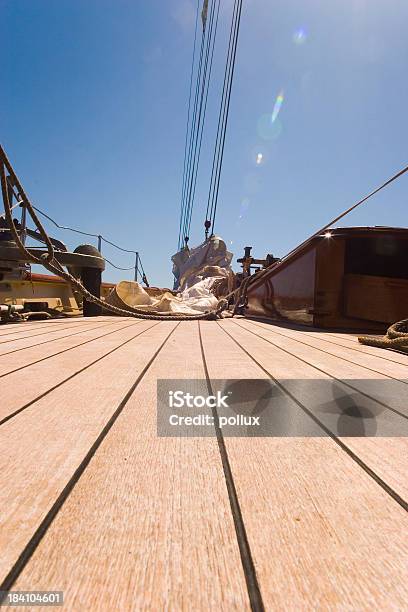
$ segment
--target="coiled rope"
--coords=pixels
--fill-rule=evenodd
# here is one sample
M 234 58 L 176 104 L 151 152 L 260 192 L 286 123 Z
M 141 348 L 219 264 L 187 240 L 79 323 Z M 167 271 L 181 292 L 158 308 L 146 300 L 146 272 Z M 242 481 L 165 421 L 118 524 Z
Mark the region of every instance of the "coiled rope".
M 382 338 L 366 336 L 362 336 L 357 339 L 362 344 L 381 348 L 401 350 L 402 351 L 408 352 L 408 318 L 392 324 L 388 329 L 386 334 Z
M 227 302 L 223 299 L 219 300 L 217 307 L 213 310 L 192 315 L 186 314 L 160 314 L 129 306 L 129 311 L 107 303 L 89 292 L 80 281 L 64 269 L 60 263 L 56 260 L 53 246 L 47 233 L 36 213 L 34 208 L 24 190 L 4 150 L 0 144 L 0 165 L 1 185 L 5 217 L 14 240 L 25 261 L 44 266 L 50 272 L 62 278 L 69 283 L 88 301 L 100 306 L 105 310 L 120 316 L 129 316 L 141 319 L 152 320 L 166 320 L 179 321 L 208 319 L 213 320 L 221 316 L 221 312 L 226 308 Z M 40 258 L 28 250 L 22 242 L 14 224 L 6 174 L 6 169 L 14 185 L 17 189 L 21 202 L 21 206 L 25 207 L 48 249 Z

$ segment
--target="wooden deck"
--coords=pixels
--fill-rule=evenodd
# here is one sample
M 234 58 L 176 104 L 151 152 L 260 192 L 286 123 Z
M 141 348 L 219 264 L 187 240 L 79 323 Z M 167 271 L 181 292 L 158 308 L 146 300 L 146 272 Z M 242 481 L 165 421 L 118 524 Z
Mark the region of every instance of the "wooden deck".
M 408 445 L 404 432 L 408 415 L 408 355 L 359 345 L 355 336 L 285 327 L 240 318 L 213 322 L 160 322 L 108 317 L 0 326 L 1 427 L 0 590 L 64 590 L 66 610 L 232 610 L 296 610 L 407 610 L 408 604 L 406 532 Z M 319 427 L 328 435 L 256 438 L 158 438 L 156 430 L 156 382 L 158 378 L 198 378 L 216 387 L 218 379 L 271 378 L 277 382 L 287 397 L 288 407 L 301 428 Z M 324 379 L 347 387 L 355 398 L 371 402 L 380 437 L 339 437 L 332 429 L 332 416 L 317 408 L 325 399 L 298 381 Z M 373 391 L 372 380 L 386 380 L 387 396 Z

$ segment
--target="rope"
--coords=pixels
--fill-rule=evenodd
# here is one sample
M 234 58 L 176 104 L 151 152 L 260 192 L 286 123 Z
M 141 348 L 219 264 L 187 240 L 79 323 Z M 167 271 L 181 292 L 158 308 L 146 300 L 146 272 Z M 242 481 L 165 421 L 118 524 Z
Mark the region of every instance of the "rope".
M 202 145 L 203 134 L 208 98 L 209 87 L 211 76 L 220 7 L 220 0 L 212 0 L 207 27 L 207 15 L 203 21 L 203 28 L 197 76 L 193 115 L 192 120 L 188 155 L 182 199 L 178 249 L 185 245 L 183 241 L 187 241 L 191 226 L 191 221 L 194 203 L 196 185 Z
M 121 271 L 126 271 L 135 270 L 135 266 L 130 267 L 126 268 L 120 267 L 115 264 L 105 257 L 103 257 L 106 262 L 114 268 Z M 140 272 L 139 268 L 138 271 L 139 272 Z
M 359 337 L 358 340 L 361 344 L 382 348 L 391 349 L 395 349 L 408 352 L 408 318 L 392 324 L 388 329 L 386 334 L 381 338 L 366 336 Z
M 33 209 L 39 213 L 46 218 L 58 228 L 60 229 L 67 230 L 83 235 L 93 237 L 110 245 L 123 252 L 130 253 L 137 255 L 140 263 L 140 254 L 136 251 L 122 248 L 116 244 L 109 240 L 104 237 L 103 235 L 86 232 L 67 226 L 59 225 L 55 220 L 38 208 L 32 205 Z M 134 270 L 136 266 L 132 266 L 128 268 L 124 268 L 116 265 L 105 257 L 104 256 L 104 260 L 113 267 L 119 270 L 123 271 L 127 271 Z M 11 210 L 23 204 L 22 200 L 10 208 Z M 17 194 L 13 191 L 13 195 L 18 199 Z M 144 270 L 142 265 L 143 275 L 146 277 Z M 0 216 L 0 217 L 4 217 L 4 214 Z M 137 272 L 140 272 L 139 267 Z
M 182 192 L 182 199 L 180 225 L 181 229 L 178 248 L 179 250 L 184 241 L 185 229 L 186 206 L 187 206 L 186 198 L 187 178 L 190 173 L 191 162 L 197 114 L 197 112 L 202 66 L 206 30 L 204 24 L 201 39 L 200 52 L 197 70 L 197 74 L 192 118 L 191 125 L 189 142 L 187 158 L 186 173 L 183 191 Z
M 209 221 L 212 233 L 214 235 L 214 229 L 218 200 L 220 182 L 228 120 L 236 56 L 242 9 L 242 0 L 235 0 L 230 32 L 222 95 L 218 122 L 216 139 L 207 205 L 206 216 L 206 221 Z
M 239 287 L 224 298 L 229 299 L 235 295 L 234 308 L 234 314 L 246 301 L 248 288 L 252 285 L 256 285 L 260 284 L 265 275 L 272 270 L 276 269 L 291 256 L 298 252 L 311 240 L 321 234 L 326 230 L 365 202 L 373 196 L 407 172 L 408 172 L 408 166 L 406 166 L 357 202 L 314 233 L 299 245 L 290 251 L 282 258 L 278 261 L 263 269 L 255 274 L 244 279 Z M 380 338 L 375 340 L 380 343 Z M 394 325 L 400 325 L 398 323 Z
M 204 67 L 202 80 L 199 110 L 195 136 L 191 170 L 189 180 L 189 184 L 186 203 L 186 212 L 184 226 L 184 236 L 189 236 L 189 233 L 194 203 L 194 198 L 192 194 L 194 179 L 198 171 L 198 167 L 200 158 L 202 134 L 205 120 L 207 103 L 209 82 L 211 77 L 212 59 L 214 51 L 214 45 L 213 43 L 210 67 L 208 70 L 208 64 L 212 38 L 216 0 L 213 0 L 210 9 L 209 25 L 205 51 Z M 218 8 L 219 10 L 220 0 L 218 0 Z
M 125 249 L 121 247 L 110 241 L 103 236 L 99 234 L 95 234 L 86 232 L 67 226 L 60 225 L 53 219 L 48 215 L 38 208 L 32 205 L 34 210 L 38 212 L 60 229 L 67 230 L 83 235 L 97 238 L 123 252 L 137 254 L 138 252 L 131 250 Z M 105 257 L 104 258 L 105 261 L 114 268 L 123 271 L 127 271 L 134 270 L 136 266 L 133 266 L 126 268 L 118 266 Z M 24 203 L 23 201 L 19 201 L 18 203 L 11 207 L 11 210 Z M 14 191 L 13 196 L 17 197 Z M 0 215 L 0 217 L 4 217 L 4 215 Z M 139 273 L 141 271 L 138 269 Z M 139 260 L 140 262 L 140 255 Z M 144 269 L 143 272 L 144 275 Z
M 83 235 L 91 237 L 99 238 L 99 234 L 89 233 L 85 232 L 77 229 L 66 226 L 61 225 L 59 224 L 53 219 L 41 210 L 33 205 L 32 204 L 32 208 L 37 212 L 46 218 L 58 228 L 60 229 L 67 230 Z
M 182 184 L 181 208 L 180 219 L 179 231 L 178 244 L 178 248 L 180 248 L 180 244 L 182 228 L 183 208 L 184 195 L 185 191 L 186 171 L 187 149 L 189 130 L 190 116 L 191 100 L 194 66 L 196 46 L 197 33 L 197 29 L 199 10 L 200 0 L 197 0 L 197 10 L 196 14 L 195 27 L 193 49 L 193 53 L 190 76 L 189 97 L 185 140 L 184 151 L 183 173 Z
M 62 278 L 69 283 L 88 301 L 96 304 L 108 311 L 121 316 L 129 316 L 149 320 L 171 320 L 175 321 L 186 320 L 216 319 L 225 307 L 225 303 L 222 299 L 213 311 L 191 315 L 181 314 L 163 315 L 132 307 L 127 310 L 108 304 L 88 291 L 79 280 L 63 269 L 62 265 L 55 259 L 53 246 L 30 201 L 23 189 L 2 147 L 0 145 L 0 174 L 5 216 L 9 225 L 10 231 L 17 246 L 26 261 L 42 265 L 50 272 Z M 6 169 L 12 177 L 27 210 L 47 247 L 47 252 L 39 257 L 28 250 L 22 242 L 13 222 L 12 214 L 7 185 Z
M 205 99 L 203 124 L 202 122 L 199 144 L 197 159 L 197 165 L 195 170 L 194 181 L 191 197 L 191 213 L 189 219 L 187 231 L 187 235 L 190 235 L 191 226 L 192 212 L 195 196 L 198 173 L 198 167 L 200 159 L 202 145 L 204 125 L 204 120 L 206 113 L 208 99 L 209 87 L 211 75 L 213 61 L 216 36 L 218 25 L 219 14 L 220 6 L 220 0 L 218 2 L 217 14 L 216 18 L 214 34 L 213 38 L 209 71 L 209 76 L 207 81 Z

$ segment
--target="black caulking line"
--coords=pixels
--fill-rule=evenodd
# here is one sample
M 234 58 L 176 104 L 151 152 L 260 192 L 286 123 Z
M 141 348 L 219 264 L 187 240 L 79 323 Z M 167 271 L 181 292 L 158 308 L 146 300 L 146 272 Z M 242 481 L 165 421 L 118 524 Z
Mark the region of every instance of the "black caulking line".
M 280 333 L 275 330 L 276 329 L 270 330 L 251 321 L 254 326 L 287 339 L 294 341 L 309 347 L 313 349 L 324 353 L 346 362 L 356 365 L 369 371 L 373 372 L 390 379 L 404 384 L 408 384 L 408 381 L 386 374 L 375 369 L 354 361 L 338 355 L 322 348 L 315 346 L 297 338 Z M 247 327 L 240 325 L 240 327 L 244 329 L 248 329 Z M 349 350 L 348 347 L 341 347 L 347 350 Z M 319 339 L 317 340 L 326 341 L 323 339 Z M 362 353 L 362 352 L 363 351 L 356 351 Z M 333 343 L 329 343 L 333 345 Z
M 0 378 L 2 378 L 16 372 L 46 360 L 64 353 L 107 336 L 132 326 L 127 324 L 126 326 L 120 327 L 94 338 L 89 339 L 70 347 L 63 349 L 52 354 L 29 363 L 29 364 L 24 365 L 4 373 L 0 374 Z M 60 338 L 50 340 L 34 345 L 35 347 L 39 346 L 48 342 L 53 342 L 58 340 L 76 335 L 83 333 L 82 331 L 78 331 L 73 334 L 69 334 Z M 22 350 L 27 350 L 34 347 L 25 347 L 10 352 L 16 352 Z M 103 326 L 99 326 L 95 328 L 91 328 L 91 330 L 95 330 Z M 1 355 L 0 354 L 0 358 L 6 355 L 11 353 L 6 353 Z
M 27 325 L 29 329 L 33 331 L 41 329 L 45 329 L 47 325 L 52 329 L 51 324 L 56 329 L 56 325 L 63 325 L 56 322 L 61 321 L 67 322 L 67 320 L 74 320 L 75 323 L 80 323 L 83 321 L 81 319 L 74 317 L 63 317 L 55 320 L 46 320 L 35 322 L 15 322 L 11 321 L 3 322 L 0 321 L 0 329 L 6 326 L 11 329 L 13 327 L 17 328 L 13 331 L 10 331 L 3 334 L 0 334 L 0 338 L 7 335 L 23 333 L 28 330 Z M 21 337 L 24 338 L 25 336 Z
M 217 409 L 213 406 L 212 411 L 214 419 L 214 424 L 226 485 L 240 553 L 242 565 L 245 577 L 252 612 L 263 612 L 265 610 L 259 585 L 243 518 L 234 482 L 224 438 L 218 424 L 218 416 Z M 201 332 L 200 322 L 198 322 L 200 343 L 201 351 L 208 389 L 209 394 L 213 393 L 206 361 Z
M 347 387 L 380 405 L 384 408 L 393 412 L 403 418 L 408 420 L 408 415 L 407 415 L 388 405 L 373 396 L 372 396 L 352 385 L 343 379 L 339 379 L 321 368 L 296 355 L 296 354 L 276 344 L 272 341 L 254 332 L 248 328 L 236 323 L 237 326 L 256 336 L 295 358 L 320 372 L 328 376 L 332 379 Z M 392 376 L 388 378 L 392 380 Z M 403 382 L 398 379 L 398 382 Z
M 0 422 L 0 426 L 31 406 L 65 383 L 111 354 L 136 338 L 145 332 L 151 329 L 159 323 L 158 322 L 144 330 L 133 336 L 118 346 L 112 349 L 97 359 L 90 363 L 55 385 L 29 402 L 18 409 L 12 413 L 3 418 Z
M 73 329 L 77 329 L 75 332 L 61 336 L 57 338 L 51 338 L 47 340 L 41 342 L 37 342 L 33 345 L 19 348 L 11 350 L 7 352 L 0 354 L 0 358 L 4 356 L 24 350 L 43 345 L 47 343 L 54 342 L 72 336 L 98 329 L 105 324 L 101 323 L 95 327 L 82 327 L 78 328 L 79 326 L 71 327 Z M 25 339 L 31 338 L 29 337 L 14 339 L 15 342 Z M 111 322 L 107 326 L 111 325 L 117 322 Z M 68 328 L 61 328 L 64 329 L 72 329 L 70 327 Z
M 54 329 L 47 331 L 42 331 L 39 333 L 29 335 L 17 338 L 10 339 L 3 341 L 0 340 L 0 345 L 21 340 L 37 337 L 46 334 L 57 333 L 61 328 L 61 330 L 68 329 L 72 329 L 72 325 L 64 326 L 60 325 L 59 329 Z M 3 334 L 4 335 L 10 335 L 13 333 L 18 333 L 16 332 L 9 332 L 11 333 Z M 39 329 L 44 329 L 45 325 L 40 328 L 35 328 L 36 330 Z M 80 325 L 75 326 L 78 328 L 79 326 Z M 85 328 L 85 324 L 83 327 Z M 0 338 L 2 337 L 0 334 Z
M 344 348 L 367 355 L 376 357 L 380 359 L 406 366 L 406 363 L 391 359 L 383 354 L 376 354 L 369 352 L 350 346 L 346 346 L 333 340 L 327 338 L 331 338 L 348 341 L 350 339 L 346 337 L 342 338 L 324 330 L 320 330 L 325 334 L 325 337 L 319 338 L 304 330 L 304 327 L 291 327 L 288 325 L 284 325 L 282 321 L 274 321 L 274 326 L 286 329 L 293 329 L 300 332 L 309 337 L 314 338 L 338 347 Z M 263 318 L 251 316 L 246 316 L 245 319 L 254 323 L 264 323 L 266 326 L 259 325 L 257 326 L 267 330 L 270 325 L 270 321 Z M 392 349 L 392 353 L 407 355 L 407 353 L 396 349 Z M 314 332 L 319 333 L 318 328 Z M 367 332 L 361 332 L 365 334 Z M 355 334 L 354 337 L 358 337 Z
M 392 498 L 406 511 L 408 511 L 408 503 L 382 479 L 365 463 L 340 439 L 329 429 L 307 408 L 288 390 L 276 379 L 272 376 L 270 372 L 259 363 L 233 336 L 225 330 L 224 326 L 220 326 L 227 335 L 240 347 L 242 351 L 250 357 L 258 367 L 268 375 L 270 379 L 308 415 L 334 442 L 356 463 Z
M 62 491 L 33 535 L 0 586 L 0 591 L 6 591 L 0 598 L 0 606 L 7 596 L 7 590 L 10 591 L 52 523 L 78 481 L 103 441 L 122 412 L 134 391 L 139 384 L 167 341 L 179 325 L 179 322 L 169 333 L 144 368 L 130 388 L 98 436 Z

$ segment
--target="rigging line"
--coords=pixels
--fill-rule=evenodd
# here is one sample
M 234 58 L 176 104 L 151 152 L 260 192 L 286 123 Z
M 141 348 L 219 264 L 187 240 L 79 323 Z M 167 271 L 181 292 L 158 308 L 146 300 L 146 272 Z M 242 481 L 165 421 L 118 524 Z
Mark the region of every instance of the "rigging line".
M 55 220 L 39 209 L 33 205 L 33 208 L 60 229 L 68 230 L 77 233 L 88 236 L 99 238 L 106 243 L 116 248 L 121 251 L 135 254 L 138 252 L 131 250 L 125 249 L 108 240 L 101 235 L 94 234 L 85 232 L 66 226 L 59 225 Z M 123 268 L 118 266 L 109 260 L 105 257 L 103 257 L 105 261 L 113 267 L 119 270 L 126 271 L 130 270 L 134 270 L 134 266 L 127 268 Z M 24 202 L 24 200 L 22 200 L 12 207 L 11 206 L 11 210 L 17 206 Z M 139 261 L 141 265 L 144 274 L 144 270 L 140 260 L 140 255 L 139 257 Z
M 182 181 L 181 204 L 181 208 L 180 219 L 183 213 L 182 205 L 185 186 L 186 165 L 187 153 L 187 147 L 189 131 L 192 88 L 196 48 L 197 30 L 199 12 L 200 0 L 197 0 L 197 10 L 196 14 L 195 27 L 193 49 L 193 54 L 191 68 L 190 79 L 189 94 L 188 107 L 187 120 L 184 150 L 183 175 Z M 179 240 L 180 242 L 181 225 L 180 223 L 179 234 Z
M 203 115 L 203 107 L 205 96 L 206 87 L 208 80 L 208 61 L 213 35 L 214 18 L 216 2 L 218 0 L 213 0 L 210 7 L 210 13 L 208 31 L 206 40 L 203 73 L 199 86 L 201 91 L 198 113 L 198 118 L 196 122 L 194 136 L 194 144 L 191 159 L 191 163 L 187 186 L 188 191 L 186 191 L 186 211 L 183 230 L 185 236 L 187 234 L 192 211 L 192 204 L 191 195 L 197 161 L 197 148 L 201 130 L 204 124 L 205 116 L 205 112 Z
M 210 65 L 209 72 L 209 76 L 207 81 L 207 85 L 205 101 L 204 110 L 204 118 L 205 118 L 208 99 L 209 88 L 212 68 L 214 53 L 215 44 L 217 31 L 218 27 L 218 22 L 220 6 L 220 0 L 218 0 L 218 4 L 216 20 L 213 41 L 212 45 Z M 193 209 L 195 196 L 198 173 L 198 168 L 200 159 L 202 143 L 204 127 L 204 121 L 201 128 L 200 140 L 198 152 L 197 165 L 195 173 L 194 180 L 192 195 L 191 197 L 192 201 L 192 207 Z M 190 234 L 191 224 L 191 214 L 190 216 L 188 228 L 188 234 Z
M 116 265 L 109 260 L 105 257 L 103 259 L 110 265 L 114 268 L 118 270 L 124 271 L 128 271 L 133 270 L 136 268 L 133 266 L 129 268 L 123 268 Z
M 68 226 L 64 226 L 59 224 L 53 219 L 48 215 L 38 208 L 34 206 L 33 207 L 36 211 L 46 218 L 58 228 L 61 229 L 67 230 L 84 235 L 92 237 L 99 238 L 106 243 L 112 246 L 121 251 L 136 254 L 136 251 L 132 250 L 125 249 L 110 241 L 100 234 L 88 233 Z
M 223 159 L 226 135 L 229 113 L 230 102 L 231 96 L 233 79 L 235 67 L 236 55 L 237 47 L 240 25 L 242 9 L 242 0 L 239 0 L 239 11 L 237 19 L 236 34 L 234 43 L 234 47 L 232 61 L 232 67 L 230 80 L 229 85 L 227 104 L 224 129 L 221 150 L 221 155 L 218 174 L 216 191 L 215 196 L 214 207 L 212 219 L 212 232 L 214 232 L 215 218 L 217 209 L 219 189 Z
M 38 208 L 34 206 L 33 205 L 34 210 L 46 218 L 57 227 L 57 228 L 71 231 L 84 235 L 93 237 L 98 238 L 98 234 L 89 233 L 85 232 L 66 226 L 60 225 L 53 219 L 45 213 Z
M 136 254 L 138 252 L 131 250 L 125 249 L 121 247 L 110 241 L 103 236 L 99 234 L 88 233 L 71 227 L 65 226 L 59 224 L 53 219 L 48 215 L 38 208 L 34 206 L 32 207 L 40 214 L 46 218 L 58 228 L 61 229 L 67 230 L 84 235 L 92 237 L 99 238 L 106 243 L 107 243 L 122 251 Z M 17 206 L 23 204 L 25 200 L 21 200 L 11 208 L 11 210 Z M 13 194 L 17 199 L 17 197 L 13 190 Z
M 186 210 L 186 190 L 187 180 L 190 170 L 193 142 L 197 113 L 198 98 L 199 90 L 199 85 L 201 78 L 202 63 L 203 57 L 205 36 L 205 32 L 203 30 L 201 41 L 199 58 L 197 70 L 193 110 L 190 129 L 187 156 L 185 178 L 182 194 L 180 226 L 180 242 L 184 241 L 182 237 L 184 221 Z
M 214 171 L 215 171 L 216 163 L 217 152 L 219 148 L 219 140 L 221 132 L 220 130 L 221 126 L 221 120 L 222 116 L 221 109 L 223 107 L 226 88 L 227 78 L 227 69 L 224 74 L 224 79 L 221 100 L 221 104 L 217 127 L 216 140 L 214 150 L 209 190 L 207 203 L 206 214 L 205 220 L 210 219 L 208 215 L 212 189 L 213 189 Z M 227 60 L 226 64 L 228 65 L 228 58 L 230 57 L 230 53 L 233 35 L 233 24 L 236 18 L 236 13 L 237 3 L 235 0 L 234 5 L 233 14 L 230 31 L 227 55 Z M 212 214 L 212 208 L 211 206 L 210 218 Z
M 230 78 L 232 63 L 232 51 L 234 44 L 237 18 L 238 14 L 238 0 L 235 0 L 233 18 L 231 25 L 231 35 L 226 64 L 224 79 L 225 88 L 223 88 L 223 94 L 220 107 L 219 118 L 219 131 L 217 135 L 216 147 L 214 151 L 215 164 L 214 165 L 214 173 L 210 184 L 209 197 L 211 203 L 209 215 L 210 225 L 211 227 L 213 213 L 216 183 L 220 161 L 222 136 L 225 124 L 226 104 L 227 95 Z
M 277 264 L 272 264 L 273 267 L 287 259 L 291 255 L 300 249 L 313 238 L 322 233 L 348 214 L 361 205 L 384 188 L 406 173 L 408 172 L 408 165 L 407 165 L 378 187 L 376 188 L 368 194 L 328 223 L 316 231 L 304 241 L 286 254 L 280 260 Z
M 185 194 L 185 214 L 183 228 L 184 235 L 186 230 L 189 206 L 189 198 L 187 194 L 188 186 L 189 185 L 195 158 L 196 145 L 200 128 L 203 94 L 203 88 L 206 80 L 206 76 L 208 57 L 208 48 L 211 40 L 211 36 L 213 17 L 213 11 L 216 0 L 212 0 L 210 11 L 210 28 L 207 27 L 207 8 L 205 12 L 205 20 L 203 17 L 203 37 L 202 41 L 203 45 L 202 49 L 203 53 L 201 58 L 202 62 L 200 68 L 202 69 L 197 76 L 196 91 L 195 110 L 194 123 L 192 127 L 192 131 L 190 141 L 190 154 L 188 170 L 186 177 Z
M 130 253 L 137 254 L 137 251 L 125 249 L 121 247 L 110 241 L 101 235 L 100 236 L 101 240 L 110 245 L 116 248 L 121 251 Z
M 145 275 L 145 271 L 139 254 L 139 260 L 138 260 L 143 274 Z
M 190 132 L 186 173 L 186 181 L 190 170 L 193 141 L 197 112 L 199 90 L 199 86 L 201 81 L 201 75 L 204 46 L 206 32 L 205 28 L 203 28 L 201 40 L 199 60 L 198 64 L 194 100 L 193 112 Z M 180 221 L 181 231 L 182 233 L 185 214 L 185 188 L 182 197 L 182 213 Z M 183 237 L 182 234 L 180 240 L 183 241 Z
M 204 125 L 205 119 L 206 105 L 204 106 L 206 84 L 209 83 L 211 75 L 211 67 L 208 71 L 208 63 L 211 46 L 215 10 L 216 0 L 213 0 L 210 11 L 210 20 L 209 33 L 207 37 L 207 43 L 204 68 L 201 91 L 200 106 L 197 127 L 197 133 L 195 141 L 192 169 L 190 175 L 189 188 L 187 204 L 187 213 L 185 223 L 186 233 L 190 225 L 193 207 L 192 194 L 192 190 L 195 171 L 198 166 L 199 159 L 197 155 L 197 148 L 199 140 L 200 129 L 202 129 Z M 207 76 L 207 70 L 208 72 L 208 79 Z
M 204 58 L 203 73 L 197 81 L 197 101 L 199 100 L 198 118 L 196 117 L 196 121 L 194 127 L 193 137 L 191 142 L 192 146 L 188 176 L 188 181 L 186 184 L 185 201 L 185 213 L 183 227 L 183 236 L 186 237 L 189 222 L 191 205 L 191 184 L 194 172 L 197 150 L 197 144 L 200 130 L 203 105 L 204 91 L 206 80 L 208 61 L 208 56 L 209 46 L 211 42 L 212 30 L 215 4 L 216 0 L 213 0 L 210 9 L 210 24 L 207 33 L 205 44 L 205 53 Z M 198 97 L 200 91 L 201 89 L 201 95 Z

